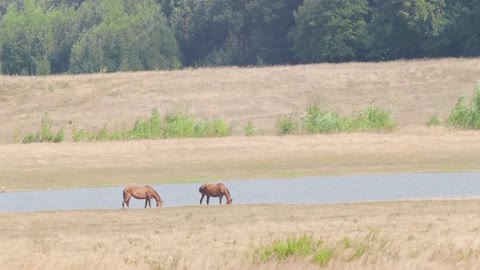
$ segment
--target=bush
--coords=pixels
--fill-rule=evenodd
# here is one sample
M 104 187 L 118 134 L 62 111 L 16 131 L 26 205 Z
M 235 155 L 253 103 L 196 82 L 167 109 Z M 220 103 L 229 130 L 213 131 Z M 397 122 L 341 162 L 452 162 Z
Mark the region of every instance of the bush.
M 388 111 L 370 106 L 365 112 L 361 113 L 355 118 L 353 119 L 353 123 L 354 131 L 371 131 L 390 130 L 396 127 L 396 125 L 391 115 Z
M 297 122 L 295 118 L 291 115 L 287 116 L 282 116 L 278 118 L 277 119 L 276 128 L 277 126 L 277 134 L 280 135 L 286 135 L 295 133 L 297 129 Z
M 455 106 L 447 120 L 447 126 L 458 128 L 467 129 L 473 129 L 477 130 L 480 129 L 480 84 L 475 89 L 473 99 L 469 108 L 466 104 L 465 97 L 463 96 L 459 97 Z

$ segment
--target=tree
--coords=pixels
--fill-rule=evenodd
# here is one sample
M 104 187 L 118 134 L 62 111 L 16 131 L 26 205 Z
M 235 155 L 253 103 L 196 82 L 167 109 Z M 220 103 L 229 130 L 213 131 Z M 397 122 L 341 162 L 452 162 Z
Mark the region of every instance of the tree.
M 369 24 L 370 42 L 370 50 L 367 58 L 374 60 L 386 60 L 390 59 L 422 57 L 435 55 L 435 45 L 432 43 L 434 38 L 440 35 L 444 26 L 443 15 L 445 4 L 443 0 L 374 0 L 371 5 L 372 9 L 372 18 Z
M 361 60 L 361 56 L 367 45 L 366 17 L 369 12 L 368 0 L 305 0 L 303 5 L 294 13 L 295 21 L 295 26 L 290 33 L 290 38 L 293 44 L 292 49 L 295 58 L 304 63 L 319 62 L 327 61 L 330 62 L 339 62 L 355 60 Z
M 113 0 L 103 0 L 103 8 L 100 15 L 101 22 L 87 31 L 73 46 L 70 59 L 71 65 L 70 71 L 74 73 L 87 73 L 105 71 L 111 72 L 133 70 L 149 70 L 178 68 L 180 64 L 178 46 L 173 33 L 167 24 L 166 20 L 162 15 L 159 4 L 152 0 L 133 1 Z
M 253 50 L 257 61 L 263 64 L 284 64 L 293 62 L 293 53 L 290 51 L 291 43 L 288 39 L 288 33 L 295 24 L 294 12 L 302 4 L 303 0 L 253 0 L 247 4 L 247 11 L 250 17 L 248 19 L 252 21 L 251 33 Z

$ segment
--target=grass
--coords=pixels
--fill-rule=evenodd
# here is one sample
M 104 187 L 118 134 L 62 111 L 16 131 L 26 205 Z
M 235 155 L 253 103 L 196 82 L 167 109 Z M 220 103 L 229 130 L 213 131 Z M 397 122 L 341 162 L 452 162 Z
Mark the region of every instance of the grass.
M 480 252 L 477 242 L 480 218 L 477 214 L 480 210 L 479 200 L 431 200 L 314 205 L 235 205 L 231 207 L 202 207 L 198 206 L 168 207 L 160 209 L 114 209 L 36 212 L 30 213 L 0 213 L 0 250 L 0 263 L 4 269 L 36 269 L 51 265 L 61 269 L 113 269 L 243 269 L 454 269 L 462 268 L 475 269 L 480 263 Z M 281 254 L 296 253 L 281 260 L 274 256 L 270 260 L 260 261 L 254 255 L 262 247 L 272 249 L 278 240 Z M 344 247 L 344 238 L 350 239 L 352 247 Z M 424 231 L 428 224 L 435 224 L 430 230 Z M 408 240 L 410 235 L 416 235 L 415 239 Z
M 268 261 L 274 257 L 280 260 L 284 260 L 291 256 L 301 256 L 305 257 L 311 255 L 315 249 L 315 245 L 312 241 L 312 237 L 305 235 L 297 239 L 298 238 L 291 237 L 285 240 L 279 240 L 275 241 L 272 245 L 268 247 L 260 248 L 257 252 L 259 257 L 261 261 Z
M 445 59 L 364 63 L 325 64 L 246 68 L 189 69 L 173 71 L 114 73 L 104 73 L 74 76 L 69 75 L 32 77 L 18 77 L 2 76 L 0 107 L 3 111 L 0 115 L 0 143 L 12 143 L 15 131 L 21 126 L 26 133 L 35 133 L 40 119 L 47 110 L 55 119 L 50 128 L 57 131 L 64 125 L 68 141 L 71 137 L 71 123 L 75 123 L 78 129 L 85 128 L 91 132 L 100 130 L 107 120 L 110 130 L 117 124 L 131 126 L 138 119 L 145 118 L 145 111 L 157 107 L 161 116 L 185 105 L 200 119 L 210 119 L 219 115 L 226 123 L 235 123 L 232 135 L 243 135 L 243 129 L 250 119 L 255 119 L 255 125 L 266 135 L 277 134 L 277 116 L 305 110 L 305 105 L 315 99 L 323 100 L 322 110 L 336 113 L 342 116 L 354 116 L 360 107 L 363 111 L 365 104 L 374 104 L 378 108 L 388 108 L 399 128 L 418 125 L 423 126 L 433 111 L 446 120 L 458 96 L 466 93 L 466 100 L 471 99 L 471 89 L 477 82 L 480 69 L 480 59 Z
M 253 136 L 255 136 L 257 134 L 257 130 L 253 124 L 253 122 L 249 121 L 245 127 L 243 131 L 244 135 L 248 137 Z
M 441 124 L 441 120 L 438 114 L 435 114 L 431 116 L 429 120 L 425 123 L 427 127 L 428 126 L 439 126 Z

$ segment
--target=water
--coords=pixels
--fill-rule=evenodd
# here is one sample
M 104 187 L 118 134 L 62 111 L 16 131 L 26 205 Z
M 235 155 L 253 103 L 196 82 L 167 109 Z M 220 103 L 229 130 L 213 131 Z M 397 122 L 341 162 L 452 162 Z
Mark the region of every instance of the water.
M 403 174 L 391 175 L 357 176 L 314 177 L 290 179 L 252 180 L 235 180 L 222 182 L 230 189 L 234 204 L 276 203 L 293 204 L 307 204 L 406 199 L 421 199 L 480 196 L 480 172 L 462 172 L 458 173 Z M 58 190 L 23 192 L 12 192 L 0 193 L 0 212 L 16 212 L 54 210 L 87 209 L 102 209 L 121 208 L 123 186 L 111 188 L 89 188 L 70 190 Z M 201 194 L 197 191 L 201 183 L 193 184 L 176 184 L 152 185 L 162 197 L 164 207 L 191 205 L 198 205 Z M 144 206 L 144 200 L 137 200 L 133 198 L 130 201 L 130 208 L 140 208 Z M 218 198 L 210 198 L 210 204 L 218 204 Z M 223 203 L 227 202 L 224 197 Z

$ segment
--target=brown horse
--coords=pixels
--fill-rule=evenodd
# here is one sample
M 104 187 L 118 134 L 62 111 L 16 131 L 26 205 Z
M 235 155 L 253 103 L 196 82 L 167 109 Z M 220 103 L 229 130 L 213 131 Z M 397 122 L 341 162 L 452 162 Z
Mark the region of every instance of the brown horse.
M 221 183 L 217 183 L 219 184 L 206 184 L 202 185 L 199 189 L 199 191 L 202 195 L 200 200 L 200 204 L 201 206 L 204 197 L 207 196 L 207 204 L 208 206 L 209 202 L 210 197 L 219 197 L 219 201 L 221 205 L 223 196 L 226 196 L 227 202 L 227 204 L 232 204 L 232 200 L 229 190 Z
M 151 209 L 151 200 L 153 197 L 156 201 L 156 205 L 157 207 L 161 207 L 163 202 L 160 197 L 158 193 L 150 186 L 147 185 L 143 187 L 131 186 L 127 186 L 123 191 L 123 197 L 122 208 L 124 208 L 125 204 L 129 209 L 129 200 L 130 200 L 132 196 L 137 199 L 145 199 L 145 209 L 147 206 L 147 202 Z

